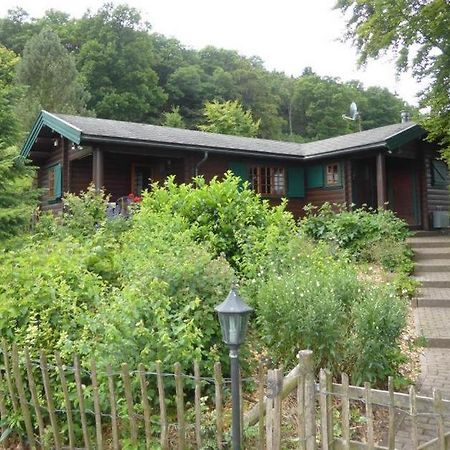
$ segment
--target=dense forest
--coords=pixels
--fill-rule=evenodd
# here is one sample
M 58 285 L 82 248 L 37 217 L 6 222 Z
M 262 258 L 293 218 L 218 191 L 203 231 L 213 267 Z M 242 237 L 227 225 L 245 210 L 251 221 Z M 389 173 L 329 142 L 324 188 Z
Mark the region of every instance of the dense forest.
M 259 57 L 242 57 L 236 51 L 209 47 L 199 50 L 190 49 L 177 40 L 152 32 L 150 24 L 144 21 L 137 9 L 124 5 L 116 7 L 106 4 L 96 12 L 87 11 L 82 18 L 76 19 L 61 11 L 48 10 L 42 18 L 31 17 L 21 8 L 12 9 L 0 21 L 0 61 L 4 69 L 1 74 L 0 85 L 12 83 L 2 101 L 13 106 L 23 132 L 27 130 L 41 108 L 57 112 L 88 114 L 103 118 L 159 124 L 205 130 L 205 104 L 209 102 L 236 105 L 235 101 L 259 123 L 257 135 L 261 137 L 302 142 L 330 137 L 359 130 L 359 124 L 342 118 L 352 101 L 356 102 L 361 115 L 362 130 L 398 122 L 403 108 L 413 112 L 413 108 L 386 89 L 378 87 L 365 87 L 358 81 L 343 82 L 337 78 L 320 76 L 307 67 L 299 77 L 289 76 L 282 72 L 268 71 Z M 16 76 L 10 77 L 13 69 Z

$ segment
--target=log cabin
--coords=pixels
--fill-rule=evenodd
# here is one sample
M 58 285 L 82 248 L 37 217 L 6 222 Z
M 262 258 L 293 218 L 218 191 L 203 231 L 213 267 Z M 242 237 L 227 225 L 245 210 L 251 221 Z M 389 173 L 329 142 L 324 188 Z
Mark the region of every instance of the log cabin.
M 288 208 L 297 218 L 302 215 L 306 204 L 319 206 L 326 202 L 346 205 L 350 208 L 365 205 L 375 208 L 390 208 L 414 229 L 448 228 L 450 201 L 448 188 L 449 180 L 447 165 L 439 159 L 438 145 L 426 141 L 426 131 L 414 122 L 405 122 L 308 143 L 297 143 L 224 135 L 145 124 L 52 113 L 41 111 L 21 150 L 22 156 L 29 158 L 37 168 L 37 185 L 46 190 L 40 202 L 43 210 L 61 211 L 64 192 L 80 193 L 92 182 L 97 189 L 104 188 L 114 202 L 131 193 L 139 195 L 153 182 L 162 181 L 171 174 L 179 182 L 189 182 L 193 176 L 202 175 L 208 180 L 215 176 L 219 177 L 229 170 L 249 182 L 252 188 L 273 204 L 278 204 L 283 197 L 288 199 Z

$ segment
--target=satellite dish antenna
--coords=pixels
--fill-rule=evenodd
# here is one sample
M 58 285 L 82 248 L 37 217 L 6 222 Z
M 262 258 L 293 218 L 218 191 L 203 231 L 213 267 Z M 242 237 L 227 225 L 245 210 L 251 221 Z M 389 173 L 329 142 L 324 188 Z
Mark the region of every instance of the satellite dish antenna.
M 359 112 L 358 111 L 356 103 L 353 101 L 350 106 L 349 113 L 350 111 L 350 115 L 348 116 L 345 114 L 342 115 L 342 119 L 354 121 L 358 120 L 359 126 L 359 131 L 362 131 L 361 122 L 361 117 Z
M 355 102 L 352 102 L 350 106 L 350 117 L 353 119 L 351 120 L 356 120 L 358 113 L 357 106 Z

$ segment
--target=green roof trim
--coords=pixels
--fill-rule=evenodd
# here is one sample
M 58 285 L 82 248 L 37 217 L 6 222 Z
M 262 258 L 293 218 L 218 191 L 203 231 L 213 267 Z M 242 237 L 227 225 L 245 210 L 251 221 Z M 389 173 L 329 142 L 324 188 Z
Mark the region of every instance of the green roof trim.
M 418 138 L 422 137 L 427 134 L 423 128 L 416 124 L 407 129 L 393 135 L 393 136 L 386 138 L 386 145 L 390 151 L 398 148 Z
M 73 125 L 70 124 L 64 120 L 44 110 L 41 111 L 32 128 L 21 150 L 20 155 L 27 158 L 42 128 L 46 126 L 76 144 L 79 144 L 81 140 L 81 130 Z

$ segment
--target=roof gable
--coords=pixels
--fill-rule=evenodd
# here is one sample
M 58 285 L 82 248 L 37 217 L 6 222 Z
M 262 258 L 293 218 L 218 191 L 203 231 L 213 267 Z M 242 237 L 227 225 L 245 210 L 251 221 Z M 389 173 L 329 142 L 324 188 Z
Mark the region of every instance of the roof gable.
M 44 126 L 46 126 L 65 137 L 74 143 L 79 144 L 81 140 L 81 130 L 72 124 L 71 124 L 59 117 L 46 111 L 42 110 L 39 114 L 21 150 L 21 155 L 27 158 L 40 132 Z

